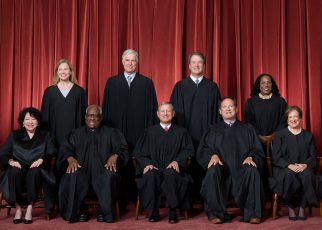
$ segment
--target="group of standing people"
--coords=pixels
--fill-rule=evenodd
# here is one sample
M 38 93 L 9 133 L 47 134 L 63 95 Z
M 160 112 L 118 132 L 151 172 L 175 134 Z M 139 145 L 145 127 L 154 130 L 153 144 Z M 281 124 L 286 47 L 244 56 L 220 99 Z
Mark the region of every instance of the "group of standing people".
M 315 163 L 315 149 L 312 135 L 301 128 L 302 111 L 296 106 L 287 108 L 287 104 L 280 94 L 274 79 L 269 74 L 262 74 L 257 78 L 250 97 L 246 103 L 244 116 L 246 123 L 237 120 L 237 103 L 233 98 L 227 97 L 221 98 L 218 86 L 203 75 L 206 60 L 201 52 L 193 52 L 188 59 L 190 76 L 178 82 L 174 87 L 169 102 L 163 102 L 158 106 L 155 89 L 151 79 L 136 72 L 139 59 L 137 51 L 129 49 L 122 54 L 124 72 L 107 80 L 105 88 L 102 109 L 95 105 L 87 106 L 87 97 L 84 89 L 78 86 L 72 66 L 67 60 L 61 60 L 57 63 L 53 84 L 45 90 L 42 101 L 41 112 L 33 108 L 26 108 L 19 114 L 19 128 L 10 134 L 0 153 L 0 161 L 5 170 L 0 182 L 5 199 L 17 206 L 13 222 L 17 224 L 23 222 L 27 224 L 32 222 L 32 206 L 37 196 L 37 189 L 42 184 L 44 189 L 46 212 L 51 213 L 58 193 L 60 215 L 69 222 L 88 221 L 88 214 L 85 199 L 88 192 L 95 193 L 100 205 L 97 215 L 97 221 L 110 223 L 115 221 L 115 202 L 119 201 L 121 206 L 126 207 L 126 200 L 136 200 L 136 187 L 142 206 L 150 213 L 149 222 L 159 221 L 160 193 L 165 194 L 169 207 L 169 223 L 178 223 L 176 208 L 191 208 L 192 198 L 200 194 L 209 220 L 216 225 L 229 219 L 226 209 L 229 196 L 233 196 L 238 206 L 243 212 L 243 221 L 255 224 L 260 223 L 263 216 L 264 194 L 262 179 L 265 155 L 261 143 L 275 136 L 272 156 L 274 168 L 274 176 L 267 182 L 271 189 L 281 195 L 289 204 L 289 219 L 294 220 L 305 220 L 305 207 L 309 204 L 317 204 L 319 199 L 317 180 L 314 173 Z M 54 176 L 50 169 L 51 157 L 56 157 L 57 168 Z M 21 196 L 23 188 L 27 190 L 27 199 Z M 23 219 L 22 205 L 28 205 Z M 190 158 L 191 164 L 187 170 L 187 162 Z M 299 206 L 299 214 L 294 213 Z

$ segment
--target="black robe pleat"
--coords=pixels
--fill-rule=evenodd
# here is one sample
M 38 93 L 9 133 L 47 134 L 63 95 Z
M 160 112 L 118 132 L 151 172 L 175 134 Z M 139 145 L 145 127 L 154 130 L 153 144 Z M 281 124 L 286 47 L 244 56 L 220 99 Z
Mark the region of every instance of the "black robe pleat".
M 188 192 L 192 185 L 192 181 L 189 175 L 186 171 L 187 161 L 188 157 L 192 157 L 194 152 L 193 146 L 191 138 L 186 129 L 172 124 L 168 132 L 164 131 L 160 124 L 158 124 L 146 130 L 145 134 L 140 138 L 134 151 L 134 155 L 137 159 L 138 162 L 137 171 L 138 178 L 137 183 L 141 203 L 144 208 L 150 212 L 159 209 L 161 191 L 166 197 L 170 207 L 190 208 L 189 192 Z M 167 169 L 167 166 L 173 161 L 177 161 L 181 172 L 177 173 L 174 169 Z M 158 168 L 158 170 L 151 170 L 143 175 L 143 171 L 146 166 L 151 164 Z
M 244 113 L 244 117 L 245 121 L 253 125 L 258 135 L 262 135 L 265 136 L 273 134 L 275 131 L 280 130 L 286 127 L 287 125 L 286 119 L 284 115 L 287 107 L 286 101 L 281 96 L 272 95 L 271 99 L 262 99 L 257 96 L 252 97 L 247 100 L 245 107 Z
M 231 128 L 223 121 L 207 129 L 202 138 L 197 153 L 197 160 L 202 167 L 207 170 L 206 175 L 202 183 L 201 194 L 205 201 L 205 209 L 209 219 L 216 217 L 223 219 L 226 208 L 229 193 L 233 196 L 238 206 L 244 213 L 244 221 L 248 221 L 252 217 L 262 218 L 264 202 L 264 193 L 260 175 L 263 166 L 264 154 L 262 148 L 255 131 L 252 125 L 236 121 Z M 211 166 L 208 170 L 208 164 L 213 154 L 217 154 L 224 165 Z M 252 157 L 257 167 L 242 164 L 247 157 Z
M 86 94 L 83 88 L 75 84 L 74 84 L 68 93 L 67 97 L 64 97 L 57 86 L 58 85 L 49 86 L 45 91 L 43 96 L 41 110 L 44 122 L 45 122 L 58 145 L 59 145 L 65 140 L 72 129 L 78 128 L 84 125 L 85 117 L 85 113 L 87 106 L 87 99 Z
M 273 163 L 273 176 L 269 180 L 269 184 L 271 189 L 286 200 L 291 207 L 298 207 L 300 206 L 304 208 L 309 204 L 318 205 L 320 196 L 318 193 L 318 183 L 319 177 L 316 176 L 314 172 L 316 165 L 316 157 L 314 141 L 311 133 L 307 131 L 303 130 L 297 135 L 293 134 L 286 128 L 277 132 L 273 144 L 273 151 L 272 155 Z M 296 173 L 289 169 L 287 165 L 297 163 L 307 164 L 308 167 L 302 172 Z
M 42 186 L 44 193 L 45 208 L 47 213 L 50 213 L 54 207 L 54 200 L 49 193 L 55 186 L 56 181 L 54 176 L 50 169 L 52 157 L 56 156 L 57 149 L 56 148 L 53 140 L 50 136 L 49 132 L 37 128 L 33 138 L 30 138 L 25 129 L 16 130 L 11 133 L 4 144 L 0 154 L 0 161 L 5 170 L 0 179 L 1 189 L 6 200 L 11 203 L 17 202 L 19 204 L 32 204 L 37 198 L 39 188 Z M 8 165 L 9 158 L 19 162 L 22 167 L 21 169 Z M 31 164 L 41 158 L 43 159 L 43 163 L 37 168 L 30 168 Z M 28 196 L 25 198 L 21 195 L 26 191 Z
M 82 127 L 71 132 L 67 141 L 61 145 L 59 153 L 59 167 L 67 167 L 67 157 L 72 156 L 78 161 L 81 166 L 75 173 L 65 174 L 62 179 L 59 190 L 59 198 L 60 212 L 63 218 L 67 220 L 74 220 L 77 214 L 77 210 L 80 206 L 86 195 L 91 184 L 100 204 L 103 214 L 111 218 L 115 219 L 114 204 L 118 196 L 117 196 L 120 177 L 117 173 L 106 170 L 104 166 L 111 155 L 116 153 L 119 157 L 117 163 L 118 168 L 125 166 L 128 160 L 128 151 L 126 142 L 124 137 L 119 130 L 103 126 L 94 130 L 90 130 L 86 127 Z

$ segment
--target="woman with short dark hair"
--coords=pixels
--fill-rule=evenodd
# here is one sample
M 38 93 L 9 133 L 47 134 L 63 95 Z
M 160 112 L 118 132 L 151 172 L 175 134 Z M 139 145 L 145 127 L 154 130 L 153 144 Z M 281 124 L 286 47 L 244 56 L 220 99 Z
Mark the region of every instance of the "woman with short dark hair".
M 19 129 L 15 130 L 10 134 L 3 147 L 0 153 L 0 161 L 5 171 L 0 180 L 0 186 L 6 200 L 17 208 L 13 221 L 15 225 L 24 222 L 26 225 L 32 223 L 32 208 L 37 196 L 37 192 L 42 184 L 45 186 L 49 186 L 55 184 L 55 179 L 51 173 L 49 172 L 51 159 L 56 153 L 56 149 L 51 138 L 49 133 L 41 128 L 42 119 L 40 111 L 34 108 L 30 107 L 22 110 L 18 116 Z M 22 219 L 22 206 L 26 205 L 27 207 L 24 219 Z M 26 197 L 21 195 L 26 190 Z
M 317 181 L 314 172 L 316 165 L 316 157 L 314 141 L 311 133 L 302 128 L 302 110 L 297 106 L 289 106 L 286 112 L 288 127 L 277 132 L 274 139 L 272 156 L 273 162 L 273 176 L 269 180 L 270 188 L 279 195 L 288 203 L 290 220 L 305 220 L 305 208 L 310 204 L 319 205 L 319 196 L 317 191 L 316 182 Z M 298 217 L 295 213 L 295 208 L 299 208 Z

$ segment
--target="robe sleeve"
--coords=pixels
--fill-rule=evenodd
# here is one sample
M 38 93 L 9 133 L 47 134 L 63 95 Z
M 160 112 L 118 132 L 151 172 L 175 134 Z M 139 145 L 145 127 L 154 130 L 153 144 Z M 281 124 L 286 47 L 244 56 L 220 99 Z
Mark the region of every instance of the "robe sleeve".
M 252 157 L 254 162 L 256 163 L 257 167 L 260 171 L 263 170 L 263 164 L 265 156 L 262 146 L 258 137 L 256 133 L 255 129 L 251 124 L 247 124 L 248 128 L 249 139 L 251 142 L 250 147 L 251 145 L 251 148 L 247 156 L 248 157 Z
M 310 133 L 309 138 L 309 145 L 307 150 L 308 152 L 308 157 L 303 163 L 307 164 L 307 167 L 310 169 L 314 170 L 316 166 L 316 158 L 315 145 L 314 140 L 312 135 Z
M 277 128 L 276 131 L 283 129 L 286 127 L 287 127 L 287 117 L 285 116 L 285 112 L 287 108 L 287 104 L 285 100 L 281 96 L 280 101 L 281 99 L 279 111 L 280 113 L 280 118 L 281 118 L 280 120 Z
M 59 170 L 63 170 L 68 165 L 67 160 L 67 158 L 71 156 L 77 159 L 77 157 L 75 153 L 75 146 L 76 142 L 74 132 L 72 131 L 68 136 L 68 138 L 64 141 L 62 143 L 59 149 L 58 155 L 57 158 L 57 167 Z
M 182 140 L 179 153 L 177 154 L 176 159 L 175 159 L 182 168 L 186 168 L 187 159 L 190 157 L 193 157 L 194 153 L 194 149 L 191 138 L 188 132 L 186 131 L 185 130 Z
M 200 142 L 196 156 L 197 163 L 198 162 L 201 166 L 202 168 L 207 169 L 209 162 L 211 158 L 214 154 L 217 154 L 221 159 L 220 152 L 216 147 L 215 144 L 216 134 L 213 129 L 213 128 L 210 127 L 204 134 L 201 139 Z
M 133 152 L 133 156 L 137 159 L 137 168 L 136 170 L 138 174 L 142 173 L 144 169 L 147 165 L 154 165 L 154 163 L 150 156 L 149 143 L 149 138 L 147 132 L 148 131 L 145 131 L 144 135 L 139 139 L 137 143 Z
M 115 129 L 114 130 L 112 134 L 112 153 L 117 154 L 118 156 L 118 162 L 117 162 L 119 167 L 122 167 L 126 165 L 129 159 L 128 148 L 125 138 L 121 132 L 119 130 Z
M 156 114 L 158 106 L 157 98 L 155 89 L 152 79 L 150 82 L 149 88 L 149 92 L 147 93 L 151 96 L 146 99 L 150 101 L 146 104 L 149 105 L 151 108 L 151 110 L 148 110 L 152 112 L 152 114 L 149 113 L 148 116 L 148 126 L 146 127 L 149 127 L 157 123 L 157 119 L 158 121 Z
M 76 114 L 76 118 L 77 126 L 75 127 L 80 127 L 84 125 L 85 123 L 85 117 L 86 109 L 88 105 L 87 102 L 87 98 L 86 93 L 84 89 L 80 87 L 80 95 L 78 103 L 78 113 Z
M 173 89 L 170 99 L 171 102 L 174 107 L 175 113 L 174 121 L 179 125 L 183 127 L 185 127 L 185 118 L 184 113 L 183 96 L 180 88 L 180 84 L 178 82 Z
M 9 160 L 12 159 L 13 153 L 13 134 L 11 133 L 8 137 L 2 148 L 1 152 L 0 153 L 0 162 L 2 166 L 4 169 L 8 167 L 9 164 L 8 163 Z
M 49 130 L 51 129 L 50 124 L 51 117 L 49 116 L 51 115 L 50 110 L 51 105 L 50 100 L 49 92 L 49 88 L 47 88 L 44 93 L 42 98 L 42 102 L 41 109 L 42 117 L 45 127 L 49 129 Z
M 257 130 L 256 123 L 255 114 L 253 106 L 251 102 L 251 98 L 249 98 L 246 103 L 245 105 L 244 116 L 245 122 L 250 123 L 254 128 L 257 134 L 259 133 L 258 128 Z
M 50 169 L 51 163 L 52 158 L 57 156 L 57 149 L 54 141 L 52 137 L 51 138 L 49 132 L 46 139 L 46 147 L 44 155 L 42 158 L 44 162 L 44 167 Z
M 217 84 L 214 84 L 214 88 L 213 97 L 212 102 L 213 100 L 213 117 L 212 115 L 213 119 L 212 124 L 215 124 L 221 121 L 221 117 L 219 113 L 220 102 L 221 100 L 221 95 L 218 87 Z
M 280 132 L 276 132 L 276 135 L 273 142 L 272 155 L 273 163 L 274 167 L 283 168 L 287 168 L 289 164 L 291 164 L 288 159 L 284 157 L 287 149 L 283 148 L 283 138 Z

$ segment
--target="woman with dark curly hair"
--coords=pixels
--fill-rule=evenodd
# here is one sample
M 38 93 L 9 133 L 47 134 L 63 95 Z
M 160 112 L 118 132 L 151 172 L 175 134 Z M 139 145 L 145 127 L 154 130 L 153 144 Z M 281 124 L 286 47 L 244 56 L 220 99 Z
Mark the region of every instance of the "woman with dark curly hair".
M 280 95 L 279 90 L 272 76 L 268 74 L 262 74 L 257 77 L 251 93 L 251 97 L 247 100 L 244 112 L 244 117 L 246 122 L 251 123 L 255 127 L 256 131 L 260 138 L 262 142 L 266 142 L 273 135 L 275 131 L 286 127 L 286 121 L 284 117 L 284 113 L 287 107 L 287 103 Z
M 55 155 L 56 149 L 51 138 L 49 133 L 40 127 L 42 120 L 40 111 L 32 107 L 21 110 L 18 119 L 19 125 L 19 129 L 15 130 L 10 134 L 3 147 L 0 153 L 0 162 L 3 167 L 5 172 L 0 179 L 0 187 L 6 200 L 16 206 L 16 212 L 13 221 L 14 224 L 18 224 L 24 222 L 26 225 L 32 223 L 32 208 L 37 196 L 37 192 L 40 187 L 40 185 L 47 186 L 47 192 L 50 188 L 49 187 L 55 183 L 55 179 L 49 171 L 51 158 Z M 22 206 L 27 205 L 24 219 L 22 219 Z M 25 189 L 27 195 L 23 196 Z M 49 204 L 46 199 L 44 204 Z

